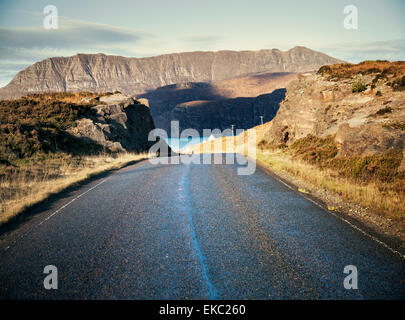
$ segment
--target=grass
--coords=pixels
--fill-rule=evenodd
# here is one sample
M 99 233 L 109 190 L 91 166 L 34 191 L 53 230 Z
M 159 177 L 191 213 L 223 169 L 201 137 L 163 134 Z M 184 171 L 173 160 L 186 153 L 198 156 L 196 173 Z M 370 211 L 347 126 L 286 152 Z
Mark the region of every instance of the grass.
M 387 76 L 394 77 L 395 81 L 399 85 L 401 85 L 402 77 L 405 72 L 405 61 L 399 61 L 393 62 L 377 60 L 378 61 L 367 61 L 356 64 L 347 63 L 323 66 L 318 70 L 318 74 L 332 78 L 341 79 L 347 79 L 352 78 L 361 74 L 363 75 L 370 74 L 377 74 L 377 79 L 387 78 Z M 405 78 L 403 82 L 405 85 Z
M 330 136 L 323 139 L 320 139 L 312 135 L 309 135 L 306 137 L 298 140 L 293 143 L 290 149 L 294 151 L 294 157 L 298 157 L 310 163 L 319 165 L 322 167 L 326 166 L 328 161 L 336 156 L 338 151 L 337 147 L 334 142 L 334 137 Z M 284 148 L 288 147 L 285 144 Z
M 275 172 L 282 172 L 307 184 L 309 189 L 316 190 L 327 190 L 349 202 L 358 204 L 370 208 L 377 213 L 405 224 L 405 208 L 403 204 L 405 200 L 405 174 L 397 171 L 403 156 L 400 150 L 389 149 L 385 152 L 377 155 L 349 158 L 337 158 L 337 149 L 332 135 L 321 139 L 313 136 L 308 136 L 298 140 L 287 148 L 280 149 L 272 148 L 262 148 L 257 150 L 257 159 L 266 166 L 270 166 Z
M 356 77 L 354 80 L 353 84 L 352 82 L 352 88 L 351 86 L 352 93 L 361 92 L 365 91 L 367 88 L 366 84 L 364 82 L 360 77 Z
M 62 191 L 68 187 L 85 180 L 100 173 L 120 168 L 131 162 L 147 158 L 147 154 L 117 153 L 119 154 L 103 154 L 87 156 L 75 156 L 63 154 L 56 154 L 48 155 L 43 158 L 34 158 L 26 159 L 17 164 L 10 166 L 4 165 L 0 166 L 0 226 L 11 219 L 15 217 L 29 207 L 46 199 L 51 195 Z
M 258 150 L 257 155 L 257 160 L 263 164 L 271 167 L 276 172 L 283 172 L 289 175 L 302 180 L 313 190 L 325 189 L 333 193 L 350 202 L 360 204 L 365 207 L 371 208 L 376 212 L 381 213 L 387 217 L 404 223 L 405 213 L 405 208 L 403 204 L 405 201 L 405 193 L 397 191 L 386 183 L 382 185 L 379 181 L 361 184 L 353 180 L 343 177 L 338 176 L 335 170 L 329 169 L 321 169 L 315 166 L 300 160 L 296 160 L 292 161 L 290 157 L 281 151 L 268 151 Z
M 316 166 L 321 169 L 326 168 L 332 169 L 342 177 L 356 180 L 357 183 L 364 183 L 374 179 L 383 182 L 401 182 L 405 177 L 403 173 L 397 172 L 402 160 L 403 155 L 401 150 L 391 148 L 382 153 L 366 156 L 362 156 L 346 158 L 337 157 L 338 153 L 338 148 L 334 141 L 334 136 L 332 135 L 323 138 L 319 138 L 312 135 L 307 136 L 297 140 L 292 145 L 288 146 L 286 151 L 290 154 L 292 159 L 302 160 L 308 163 Z
M 62 151 L 66 153 L 80 153 L 85 154 L 99 152 L 103 149 L 98 145 L 78 139 L 69 134 L 66 129 L 74 125 L 74 122 L 90 110 L 92 104 L 75 103 L 74 102 L 87 95 L 61 93 L 55 94 L 31 95 L 25 98 L 21 98 L 17 100 L 6 100 L 0 101 L 0 163 L 7 164 L 14 164 L 12 162 L 40 155 Z
M 85 116 L 91 116 L 93 106 L 100 103 L 99 98 L 113 93 L 98 94 L 86 92 L 74 93 L 63 93 L 32 94 L 16 100 L 6 100 L 0 101 L 0 225 L 12 219 L 29 207 L 40 202 L 72 185 L 80 182 L 100 173 L 121 167 L 131 162 L 146 158 L 147 154 L 119 153 L 111 148 L 107 148 L 92 141 L 81 139 L 70 134 L 68 129 L 75 126 L 75 121 Z

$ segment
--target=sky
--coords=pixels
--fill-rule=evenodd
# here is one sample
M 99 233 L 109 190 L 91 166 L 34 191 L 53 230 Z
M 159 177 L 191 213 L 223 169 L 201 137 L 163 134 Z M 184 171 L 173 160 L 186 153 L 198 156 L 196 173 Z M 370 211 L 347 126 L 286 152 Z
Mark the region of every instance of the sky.
M 323 52 L 337 58 L 351 62 L 380 59 L 395 60 L 405 60 L 405 0 L 202 0 L 24 0 L 0 0 L 0 87 L 6 85 L 18 72 L 35 62 L 54 56 L 69 56 L 79 53 L 101 53 L 131 57 L 142 57 L 177 52 L 231 50 L 256 50 L 277 48 L 281 50 L 287 50 L 296 46 L 303 46 Z M 43 23 L 45 16 L 44 9 L 48 4 L 57 7 L 58 19 L 58 29 L 45 29 Z M 346 15 L 343 10 L 348 4 L 357 7 L 358 19 L 358 29 L 347 29 L 343 26 Z

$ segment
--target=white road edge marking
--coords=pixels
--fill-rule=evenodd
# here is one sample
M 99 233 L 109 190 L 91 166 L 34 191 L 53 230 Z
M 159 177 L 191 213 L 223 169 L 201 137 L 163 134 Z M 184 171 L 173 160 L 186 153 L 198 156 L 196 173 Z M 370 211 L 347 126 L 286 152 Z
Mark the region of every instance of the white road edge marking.
M 90 191 L 94 189 L 98 186 L 105 182 L 108 179 L 105 179 L 103 180 L 94 186 L 76 197 L 61 207 L 51 214 L 46 218 L 39 223 L 38 225 L 42 225 L 44 222 L 48 220 L 56 214 L 78 199 Z
M 346 223 L 353 228 L 358 231 L 370 238 L 379 244 L 383 246 L 393 253 L 398 255 L 403 259 L 405 259 L 405 255 L 404 255 L 398 251 L 392 248 L 385 243 L 373 236 L 369 234 L 349 221 L 329 210 L 328 210 L 319 204 L 308 197 L 302 194 L 301 194 L 304 198 L 310 201 L 322 209 L 331 214 L 342 221 Z M 276 180 L 286 186 L 290 189 L 294 191 L 296 191 L 296 190 L 277 177 L 275 176 L 274 176 Z
M 30 228 L 20 236 L 15 239 L 12 243 L 11 245 L 15 244 L 18 240 L 23 238 L 28 232 L 32 230 L 36 227 L 43 224 L 44 222 L 48 220 L 59 212 L 78 199 L 89 192 L 108 180 L 111 178 L 106 178 L 101 181 L 89 189 L 77 196 L 61 207 L 48 216 L 43 220 L 34 226 Z M 10 247 L 10 245 L 3 249 L 5 250 L 2 251 L 7 251 Z

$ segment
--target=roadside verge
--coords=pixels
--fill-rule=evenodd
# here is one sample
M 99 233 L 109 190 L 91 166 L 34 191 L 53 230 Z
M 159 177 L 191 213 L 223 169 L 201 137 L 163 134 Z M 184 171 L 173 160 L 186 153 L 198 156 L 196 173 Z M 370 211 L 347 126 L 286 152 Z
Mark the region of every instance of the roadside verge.
M 38 165 L 34 168 L 40 173 L 33 174 L 33 167 L 29 166 L 9 176 L 3 177 L 2 188 L 13 190 L 13 193 L 6 197 L 1 197 L 0 236 L 9 231 L 14 229 L 23 222 L 28 220 L 32 216 L 39 212 L 48 204 L 68 194 L 93 180 L 98 179 L 124 167 L 135 164 L 148 158 L 148 154 L 138 154 L 124 153 L 113 156 L 109 155 L 90 156 L 75 162 L 71 161 L 65 162 L 58 159 L 57 166 L 48 164 L 42 166 Z
M 405 259 L 405 247 L 404 242 L 401 237 L 395 234 L 388 229 L 383 227 L 383 217 L 376 223 L 376 217 L 372 222 L 366 215 L 360 216 L 352 212 L 354 207 L 359 208 L 357 204 L 348 203 L 343 207 L 335 204 L 343 200 L 332 194 L 326 190 L 318 191 L 316 187 L 292 175 L 282 172 L 276 171 L 269 165 L 256 158 L 256 165 L 270 176 L 313 203 L 341 220 L 388 249 L 393 253 Z M 253 158 L 249 160 L 255 161 Z

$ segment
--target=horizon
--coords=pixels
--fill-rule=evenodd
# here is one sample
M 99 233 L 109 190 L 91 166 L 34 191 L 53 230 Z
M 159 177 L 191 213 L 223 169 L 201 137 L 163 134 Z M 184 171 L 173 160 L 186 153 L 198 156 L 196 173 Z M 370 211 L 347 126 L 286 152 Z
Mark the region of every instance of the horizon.
M 283 52 L 298 46 L 305 47 L 344 61 L 355 63 L 366 60 L 387 60 L 392 61 L 405 60 L 405 22 L 401 14 L 405 9 L 405 3 L 399 0 L 381 1 L 354 0 L 349 3 L 341 1 L 331 3 L 318 0 L 307 2 L 293 0 L 284 2 L 255 0 L 248 4 L 242 1 L 223 1 L 219 3 L 209 0 L 204 2 L 179 0 L 168 3 L 161 0 L 147 1 L 143 0 L 131 1 L 120 1 L 119 6 L 106 0 L 98 1 L 96 8 L 93 1 L 71 1 L 67 3 L 60 0 L 50 2 L 43 0 L 33 2 L 4 0 L 0 4 L 0 87 L 7 85 L 17 73 L 36 62 L 53 57 L 68 57 L 79 53 L 88 54 L 102 54 L 137 58 L 142 58 L 182 52 L 250 51 L 278 49 Z M 43 11 L 47 5 L 53 5 L 57 8 L 58 26 L 55 30 L 46 30 L 43 26 L 43 21 L 46 15 Z M 346 16 L 343 9 L 348 5 L 355 5 L 358 11 L 358 29 L 345 29 L 344 20 Z
M 176 51 L 165 53 L 145 56 L 139 57 L 133 56 L 129 56 L 113 54 L 108 54 L 101 52 L 92 53 L 80 52 L 70 55 L 51 56 L 36 62 L 39 62 L 47 59 L 58 58 L 67 58 L 72 57 L 78 55 L 97 55 L 114 56 L 128 58 L 133 58 L 137 59 L 150 58 L 161 56 L 177 54 L 198 53 L 205 53 L 209 52 L 213 53 L 222 52 L 247 52 L 268 51 L 277 50 L 281 52 L 287 52 L 292 50 L 296 48 L 303 48 L 318 52 L 330 56 L 327 54 L 322 52 L 308 47 L 302 46 L 295 46 L 288 49 L 283 50 L 276 48 L 266 48 L 254 50 L 243 50 L 245 49 L 237 50 L 226 49 L 212 50 L 203 50 L 181 51 Z

